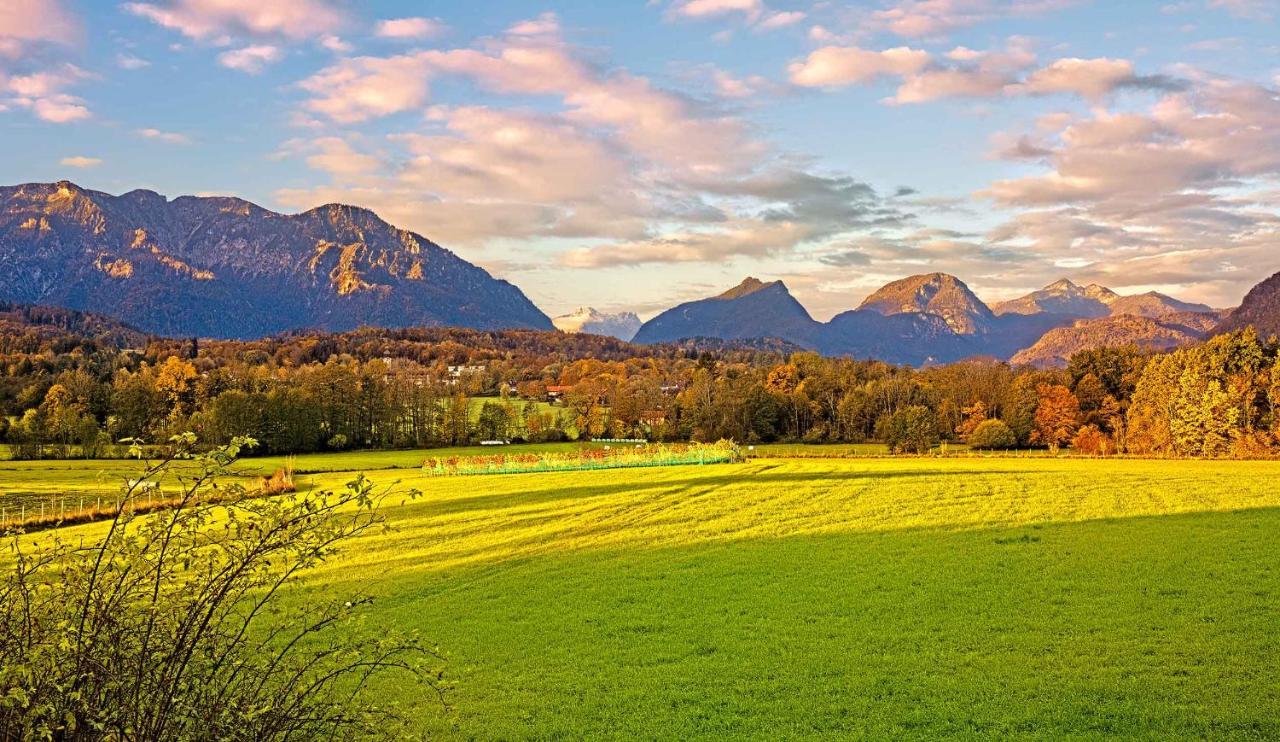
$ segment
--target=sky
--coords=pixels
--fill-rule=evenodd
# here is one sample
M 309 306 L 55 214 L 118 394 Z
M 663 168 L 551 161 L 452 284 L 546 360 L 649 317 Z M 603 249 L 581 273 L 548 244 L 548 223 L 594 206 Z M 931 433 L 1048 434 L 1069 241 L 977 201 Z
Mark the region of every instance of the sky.
M 0 0 L 0 184 L 67 180 L 114 194 L 145 187 L 167 195 L 235 195 L 288 214 L 335 201 L 366 207 L 514 283 L 551 316 L 583 305 L 650 316 L 677 303 L 718 293 L 750 276 L 783 280 L 818 320 L 843 312 L 889 279 L 937 271 L 956 274 L 989 302 L 1013 297 L 1065 277 L 1130 293 L 1157 290 L 1222 307 L 1235 305 L 1250 287 L 1280 269 L 1280 0 L 708 0 L 411 2 L 407 0 Z

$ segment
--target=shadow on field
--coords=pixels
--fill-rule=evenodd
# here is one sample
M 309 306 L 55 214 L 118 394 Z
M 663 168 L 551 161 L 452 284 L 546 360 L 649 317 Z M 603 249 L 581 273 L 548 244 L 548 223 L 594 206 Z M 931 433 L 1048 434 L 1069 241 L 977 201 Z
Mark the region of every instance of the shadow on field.
M 927 478 L 952 479 L 969 477 L 985 470 L 979 469 L 925 469 L 906 471 L 876 472 L 854 471 L 812 472 L 773 472 L 771 466 L 759 471 L 726 467 L 726 473 L 701 477 L 701 470 L 692 472 L 688 478 L 639 484 L 634 481 L 616 484 L 592 484 L 568 486 L 539 480 L 549 475 L 540 473 L 503 475 L 503 483 L 518 476 L 520 484 L 529 483 L 530 489 L 432 501 L 428 485 L 426 499 L 410 505 L 417 514 L 444 515 L 477 510 L 489 510 L 520 506 L 549 504 L 557 501 L 607 497 L 624 494 L 633 496 L 641 494 L 668 491 L 672 497 L 678 497 L 681 491 L 697 488 L 701 497 L 717 488 L 749 486 L 753 488 L 783 486 L 791 484 L 822 484 Z M 1002 475 L 1032 474 L 1032 470 L 1000 470 Z M 596 475 L 608 475 L 606 470 L 597 472 L 577 472 L 575 478 Z

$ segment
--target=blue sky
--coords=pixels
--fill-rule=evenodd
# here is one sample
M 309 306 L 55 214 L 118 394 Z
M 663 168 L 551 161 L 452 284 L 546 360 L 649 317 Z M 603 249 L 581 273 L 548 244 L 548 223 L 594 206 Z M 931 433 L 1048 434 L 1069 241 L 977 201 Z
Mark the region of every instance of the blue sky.
M 731 286 L 747 275 L 783 279 L 819 319 L 850 307 L 887 279 L 936 270 L 958 274 L 988 300 L 1008 298 L 1065 276 L 1128 291 L 1157 289 L 1224 306 L 1280 267 L 1280 44 L 1276 0 L 1197 0 L 1117 3 L 1082 0 L 656 0 L 631 2 L 344 2 L 337 0 L 158 0 L 119 3 L 82 0 L 0 0 L 0 151 L 7 183 L 69 179 L 113 194 L 144 186 L 166 194 L 234 194 L 284 212 L 340 201 L 366 206 L 512 281 L 552 315 L 583 305 L 648 313 Z

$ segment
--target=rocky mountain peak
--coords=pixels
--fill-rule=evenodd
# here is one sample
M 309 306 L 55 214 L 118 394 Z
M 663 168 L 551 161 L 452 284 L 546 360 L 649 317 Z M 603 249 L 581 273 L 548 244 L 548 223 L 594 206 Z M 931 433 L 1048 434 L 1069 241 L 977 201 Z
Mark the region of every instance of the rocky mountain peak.
M 992 310 L 975 295 L 964 282 L 952 275 L 941 273 L 933 273 L 909 277 L 889 283 L 866 298 L 859 309 L 874 311 L 886 316 L 907 313 L 933 314 L 939 316 L 957 333 L 966 335 L 984 332 L 990 327 L 990 322 L 994 317 Z
M 556 328 L 563 332 L 574 333 L 585 333 L 610 336 L 629 342 L 643 324 L 635 312 L 604 313 L 592 307 L 580 307 L 572 313 L 555 317 L 552 321 Z
M 780 287 L 783 293 L 788 293 L 784 284 L 780 281 L 764 282 L 754 277 L 748 277 L 739 284 L 733 288 L 719 295 L 717 298 L 724 299 L 734 299 L 741 298 L 760 291 L 776 287 Z

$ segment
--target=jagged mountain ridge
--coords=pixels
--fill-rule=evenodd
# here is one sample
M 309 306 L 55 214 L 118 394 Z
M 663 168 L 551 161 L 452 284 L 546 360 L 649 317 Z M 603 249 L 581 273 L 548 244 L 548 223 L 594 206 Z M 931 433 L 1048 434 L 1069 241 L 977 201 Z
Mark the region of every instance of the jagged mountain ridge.
M 613 337 L 625 341 L 631 341 L 643 323 L 634 312 L 608 313 L 601 312 L 592 307 L 581 307 L 572 313 L 555 317 L 552 321 L 556 328 L 563 332 L 574 333 L 587 333 Z
M 1014 314 L 1024 315 L 1049 314 L 1060 314 L 1078 317 L 1095 317 L 1106 316 L 1111 312 L 1110 304 L 1121 297 L 1116 292 L 1094 283 L 1083 288 L 1068 279 L 1063 279 L 1020 298 L 991 305 L 993 312 L 999 316 Z
M 779 281 L 764 283 L 753 277 L 720 296 L 683 304 L 656 317 L 637 332 L 636 343 L 672 342 L 683 337 L 774 337 L 830 355 L 846 355 L 914 365 L 949 362 L 979 355 L 1008 360 L 1059 329 L 1071 330 L 1078 319 L 1116 318 L 1113 331 L 1059 333 L 1048 354 L 1072 341 L 1077 351 L 1118 335 L 1143 346 L 1143 328 L 1152 335 L 1146 345 L 1180 343 L 1215 324 L 1219 316 L 1203 305 L 1191 305 L 1156 293 L 1126 298 L 1096 283 L 1083 288 L 1065 279 L 1029 295 L 1000 305 L 1000 311 L 993 311 L 957 277 L 935 273 L 897 280 L 871 294 L 858 309 L 839 314 L 826 324 L 814 320 Z M 1161 321 L 1128 322 L 1130 315 L 1110 315 L 1113 306 L 1126 307 L 1125 299 L 1134 311 L 1151 312 Z M 1186 312 L 1184 306 L 1204 312 Z M 1171 341 L 1170 333 L 1182 333 Z
M 342 332 L 363 325 L 390 327 L 450 325 L 480 329 L 523 328 L 552 329 L 551 321 L 518 290 L 421 236 L 389 225 L 369 210 L 334 203 L 294 215 L 279 214 L 237 198 L 183 196 L 170 200 L 152 191 L 136 190 L 116 197 L 65 182 L 0 187 L 0 299 L 100 312 L 152 333 L 250 339 L 300 327 Z

